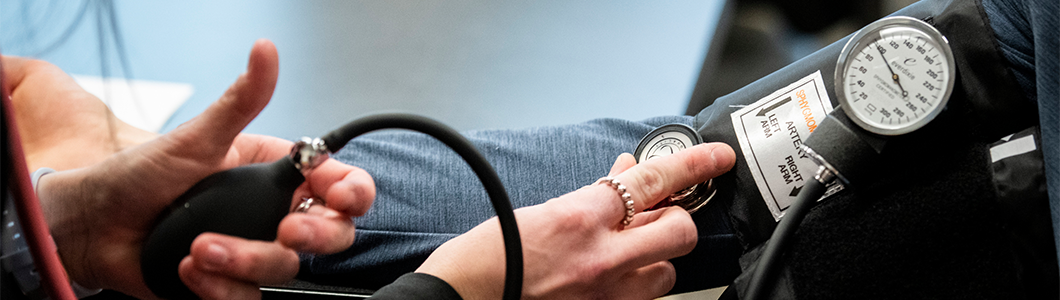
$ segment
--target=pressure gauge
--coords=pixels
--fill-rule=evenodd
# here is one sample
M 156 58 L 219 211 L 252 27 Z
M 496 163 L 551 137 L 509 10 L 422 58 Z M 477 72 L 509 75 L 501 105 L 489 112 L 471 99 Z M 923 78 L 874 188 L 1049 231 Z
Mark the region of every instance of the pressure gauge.
M 856 124 L 873 133 L 884 135 L 901 135 L 923 127 L 943 110 L 951 94 L 955 79 L 955 65 L 953 55 L 947 40 L 933 26 L 914 18 L 897 16 L 885 18 L 870 24 L 855 34 L 847 43 L 840 54 L 835 73 L 835 92 L 845 112 Z
M 692 128 L 683 124 L 668 124 L 655 129 L 642 138 L 635 151 L 634 156 L 638 163 L 652 159 L 673 154 L 677 152 L 691 147 L 702 142 L 700 135 Z M 680 206 L 690 213 L 693 213 L 705 205 L 713 196 L 716 190 L 711 181 L 697 184 L 673 194 L 650 209 L 655 209 L 667 206 Z

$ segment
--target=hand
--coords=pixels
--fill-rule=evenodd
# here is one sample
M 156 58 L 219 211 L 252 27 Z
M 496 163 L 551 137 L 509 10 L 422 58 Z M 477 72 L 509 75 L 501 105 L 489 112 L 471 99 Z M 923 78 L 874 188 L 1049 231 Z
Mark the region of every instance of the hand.
M 539 205 L 515 210 L 522 240 L 525 270 L 522 295 L 524 299 L 646 299 L 661 296 L 671 289 L 675 281 L 675 270 L 669 259 L 689 253 L 697 242 L 696 227 L 688 213 L 682 209 L 673 207 L 641 212 L 674 192 L 717 176 L 732 168 L 735 160 L 734 151 L 725 144 L 713 143 L 693 147 L 672 155 L 655 159 L 636 165 L 631 154 L 620 155 L 609 174 L 624 183 L 635 202 L 636 214 L 631 224 L 622 228 L 620 222 L 625 216 L 625 207 L 615 189 L 607 185 L 594 184 Z M 498 223 L 495 218 L 440 246 L 416 271 L 430 274 L 445 280 L 465 299 L 498 299 L 502 296 L 504 280 L 504 249 Z
M 112 154 L 134 145 L 140 144 L 158 135 L 136 128 L 117 119 L 103 102 L 83 89 L 69 76 L 59 68 L 47 62 L 16 57 L 3 56 L 4 88 L 11 92 L 14 112 L 30 172 L 42 167 L 48 167 L 58 170 L 65 170 L 85 167 L 102 161 Z
M 248 68 L 221 98 L 200 115 L 170 132 L 144 144 L 124 150 L 91 167 L 52 174 L 42 177 L 38 188 L 44 212 L 64 263 L 72 279 L 85 286 L 113 289 L 141 298 L 154 298 L 143 282 L 139 263 L 141 246 L 160 213 L 177 197 L 199 180 L 215 172 L 245 164 L 274 161 L 287 154 L 292 144 L 281 139 L 239 133 L 264 107 L 272 95 L 278 73 L 278 55 L 272 43 L 261 39 L 256 43 L 251 53 Z M 374 196 L 374 185 L 366 172 L 330 159 L 313 171 L 295 193 L 294 198 L 313 197 L 326 199 L 328 207 L 314 206 L 306 214 L 291 214 L 280 223 L 276 242 L 250 241 L 217 234 L 201 234 L 191 246 L 191 254 L 180 263 L 179 273 L 190 289 L 206 299 L 243 299 L 259 297 L 258 283 L 282 283 L 294 277 L 300 264 L 295 250 L 316 253 L 334 253 L 352 245 L 354 229 L 351 217 L 361 215 L 369 208 Z

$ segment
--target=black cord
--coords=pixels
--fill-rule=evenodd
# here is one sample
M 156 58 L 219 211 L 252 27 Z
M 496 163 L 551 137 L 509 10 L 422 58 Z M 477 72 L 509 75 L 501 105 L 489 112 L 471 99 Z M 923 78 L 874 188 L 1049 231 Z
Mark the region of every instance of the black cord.
M 486 190 L 500 223 L 506 252 L 506 275 L 503 299 L 520 299 L 523 279 L 523 259 L 519 232 L 509 198 L 497 174 L 481 153 L 466 139 L 457 132 L 444 124 L 425 117 L 406 114 L 380 114 L 357 119 L 321 137 L 330 152 L 335 153 L 355 137 L 376 130 L 394 128 L 418 131 L 434 137 L 452 149 L 467 162 L 478 177 Z
M 762 299 L 769 296 L 774 286 L 773 282 L 779 270 L 776 269 L 790 239 L 804 218 L 826 190 L 826 185 L 817 180 L 808 180 L 775 229 L 767 243 L 758 261 L 751 278 L 747 295 L 745 299 L 750 300 Z

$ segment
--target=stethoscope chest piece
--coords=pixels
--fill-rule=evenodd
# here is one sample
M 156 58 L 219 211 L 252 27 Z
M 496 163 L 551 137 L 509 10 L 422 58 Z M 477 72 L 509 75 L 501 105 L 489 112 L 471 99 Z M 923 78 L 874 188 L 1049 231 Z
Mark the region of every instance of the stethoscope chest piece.
M 667 124 L 651 131 L 640 141 L 633 155 L 638 163 L 652 159 L 673 154 L 703 142 L 699 134 L 689 126 L 682 124 Z M 696 184 L 673 194 L 650 209 L 655 209 L 668 206 L 675 206 L 682 207 L 690 213 L 694 213 L 705 205 L 717 192 L 712 180 Z

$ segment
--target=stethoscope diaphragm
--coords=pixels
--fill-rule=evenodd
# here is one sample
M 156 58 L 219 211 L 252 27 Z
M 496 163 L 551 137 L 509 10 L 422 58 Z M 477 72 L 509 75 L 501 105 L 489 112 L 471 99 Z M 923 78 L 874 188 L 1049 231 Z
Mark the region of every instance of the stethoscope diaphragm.
M 653 130 L 643 137 L 634 152 L 634 156 L 638 163 L 659 157 L 670 155 L 703 142 L 699 134 L 692 128 L 683 124 L 667 124 Z M 710 179 L 706 182 L 696 184 L 673 194 L 648 210 L 669 206 L 680 206 L 690 213 L 693 213 L 705 205 L 716 194 L 716 188 Z

